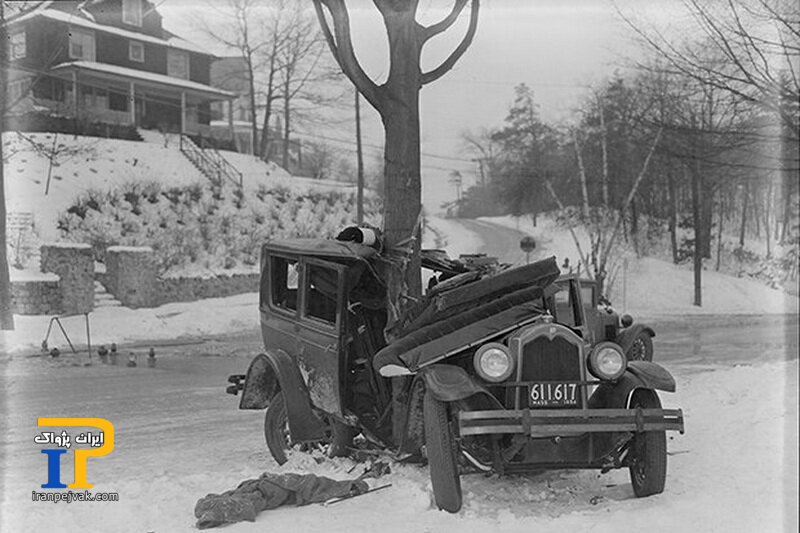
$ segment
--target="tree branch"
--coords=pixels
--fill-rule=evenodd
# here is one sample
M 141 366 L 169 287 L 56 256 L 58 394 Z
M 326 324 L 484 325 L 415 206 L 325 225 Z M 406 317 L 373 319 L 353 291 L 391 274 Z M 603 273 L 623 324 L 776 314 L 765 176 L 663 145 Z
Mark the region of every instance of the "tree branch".
M 603 272 L 607 263 L 607 258 L 619 232 L 624 215 L 625 210 L 629 207 L 648 169 L 649 163 L 662 135 L 663 129 L 660 127 L 646 156 L 641 169 L 633 185 L 620 210 L 620 216 L 606 245 L 600 258 L 600 272 Z
M 451 27 L 460 15 L 468 0 L 456 0 L 451 11 L 444 19 L 437 23 L 423 29 L 422 38 L 422 44 L 433 37 L 445 31 Z
M 346 5 L 343 0 L 313 0 L 315 10 L 326 41 L 340 67 L 345 74 L 373 107 L 380 110 L 382 97 L 380 88 L 364 71 L 354 53 L 350 31 L 350 23 Z M 334 33 L 332 33 L 322 8 L 323 4 L 327 8 L 331 15 L 334 27 Z
M 478 18 L 479 6 L 479 0 L 471 0 L 471 6 L 469 26 L 464 37 L 452 54 L 448 57 L 436 68 L 426 73 L 423 73 L 421 77 L 421 84 L 424 85 L 432 82 L 438 79 L 451 69 L 464 53 L 471 43 L 476 31 Z

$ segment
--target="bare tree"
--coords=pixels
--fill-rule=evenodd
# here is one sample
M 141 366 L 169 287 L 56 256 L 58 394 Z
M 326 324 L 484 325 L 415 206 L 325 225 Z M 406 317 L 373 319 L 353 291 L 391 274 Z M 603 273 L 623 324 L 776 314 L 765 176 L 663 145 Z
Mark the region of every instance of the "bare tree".
M 280 58 L 287 43 L 291 28 L 289 0 L 277 0 L 267 7 L 259 0 L 226 0 L 224 4 L 212 5 L 216 20 L 199 19 L 198 23 L 206 35 L 219 44 L 236 52 L 236 57 L 241 58 L 242 67 L 225 73 L 233 83 L 243 83 L 247 85 L 249 116 L 254 153 L 265 159 L 268 153 L 268 130 L 274 104 L 281 98 L 278 82 L 281 65 Z M 259 111 L 263 109 L 264 113 L 259 138 Z
M 384 257 L 390 258 L 383 273 L 387 281 L 388 327 L 396 324 L 411 301 L 421 295 L 422 289 L 419 254 L 422 212 L 421 207 L 421 177 L 419 95 L 422 86 L 438 79 L 451 69 L 470 45 L 477 27 L 479 0 L 472 0 L 468 28 L 460 43 L 442 63 L 432 70 L 423 72 L 420 63 L 422 49 L 429 40 L 451 28 L 467 5 L 468 0 L 455 0 L 450 13 L 437 23 L 425 27 L 415 19 L 419 0 L 372 0 L 383 19 L 389 45 L 389 65 L 387 81 L 379 85 L 367 75 L 356 57 L 352 43 L 349 12 L 344 0 L 313 0 L 322 31 L 334 57 L 344 73 L 381 116 L 385 131 L 384 172 L 385 181 L 383 233 L 387 248 Z M 401 410 L 394 408 L 392 416 L 394 434 L 399 435 L 404 422 Z M 403 388 L 402 377 L 392 381 L 392 402 L 396 405 Z
M 326 63 L 323 55 L 325 44 L 320 28 L 315 19 L 304 7 L 299 4 L 289 13 L 285 34 L 285 44 L 279 54 L 279 77 L 280 95 L 283 102 L 283 121 L 282 166 L 288 168 L 289 158 L 290 135 L 293 130 L 294 118 L 299 115 L 300 107 L 305 106 L 317 107 L 336 100 L 336 96 L 330 97 L 324 91 L 314 91 L 322 85 L 337 81 L 341 74 Z
M 621 15 L 641 38 L 664 62 L 673 72 L 694 80 L 700 84 L 728 94 L 733 99 L 752 106 L 761 117 L 760 126 L 751 130 L 752 143 L 779 145 L 768 164 L 781 172 L 782 182 L 784 238 L 790 221 L 792 208 L 791 199 L 797 195 L 800 179 L 800 119 L 800 5 L 794 0 L 725 0 L 721 2 L 703 2 L 699 0 L 687 0 L 684 4 L 698 30 L 680 40 Z
M 423 73 L 420 62 L 422 49 L 428 41 L 451 28 L 467 6 L 469 0 L 455 0 L 449 13 L 437 23 L 425 27 L 416 20 L 418 0 L 372 0 L 382 18 L 388 39 L 390 64 L 386 81 L 380 85 L 368 76 L 357 59 L 352 43 L 349 12 L 344 0 L 313 0 L 316 13 L 326 40 L 339 66 L 364 97 L 380 114 L 385 130 L 385 192 L 384 237 L 389 248 L 397 251 L 404 246 L 407 253 L 400 253 L 393 268 L 388 268 L 390 324 L 400 316 L 407 302 L 403 296 L 415 297 L 421 294 L 421 283 L 419 267 L 419 237 L 421 214 L 420 130 L 419 113 L 419 92 L 423 86 L 440 78 L 453 67 L 470 45 L 477 27 L 479 0 L 471 0 L 468 28 L 460 43 L 442 63 Z

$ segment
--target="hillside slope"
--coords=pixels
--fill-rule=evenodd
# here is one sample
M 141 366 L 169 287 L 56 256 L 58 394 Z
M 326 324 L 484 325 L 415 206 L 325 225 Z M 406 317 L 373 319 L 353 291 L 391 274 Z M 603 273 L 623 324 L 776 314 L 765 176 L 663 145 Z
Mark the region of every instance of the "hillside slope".
M 130 181 L 156 181 L 166 186 L 183 186 L 198 182 L 207 182 L 207 178 L 181 153 L 177 136 L 168 136 L 165 141 L 163 134 L 145 135 L 147 142 L 141 142 L 47 133 L 27 133 L 7 132 L 3 134 L 5 167 L 7 212 L 12 213 L 33 213 L 37 232 L 41 241 L 55 241 L 60 237 L 56 228 L 58 215 L 71 205 L 76 198 L 90 189 L 108 190 Z M 280 186 L 303 190 L 316 189 L 340 190 L 349 188 L 346 184 L 294 177 L 273 163 L 266 163 L 252 156 L 230 152 L 222 152 L 223 156 L 243 174 L 243 184 L 246 191 L 252 191 L 263 185 L 270 188 Z

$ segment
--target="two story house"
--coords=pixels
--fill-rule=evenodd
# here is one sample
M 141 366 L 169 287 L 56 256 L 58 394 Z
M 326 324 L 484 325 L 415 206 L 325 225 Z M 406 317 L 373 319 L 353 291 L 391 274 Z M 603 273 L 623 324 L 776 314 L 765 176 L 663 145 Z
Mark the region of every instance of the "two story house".
M 162 27 L 162 18 L 153 4 L 147 0 L 61 0 L 40 2 L 36 7 L 20 13 L 6 21 L 9 40 L 9 81 L 8 102 L 17 104 L 9 112 L 40 111 L 85 121 L 118 124 L 183 133 L 210 135 L 211 103 L 222 102 L 231 108 L 237 95 L 233 92 L 210 86 L 210 65 L 216 57 Z

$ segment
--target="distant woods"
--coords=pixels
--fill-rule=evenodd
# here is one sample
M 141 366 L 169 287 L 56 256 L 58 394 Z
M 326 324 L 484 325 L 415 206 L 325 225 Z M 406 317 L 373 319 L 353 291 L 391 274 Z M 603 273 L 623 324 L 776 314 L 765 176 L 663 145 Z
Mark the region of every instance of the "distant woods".
M 586 275 L 602 280 L 615 274 L 609 258 L 618 239 L 626 240 L 638 255 L 647 254 L 650 241 L 668 235 L 670 256 L 675 263 L 690 259 L 695 267 L 695 305 L 702 305 L 700 281 L 702 267 L 720 269 L 720 261 L 751 255 L 764 258 L 763 264 L 780 271 L 778 277 L 796 280 L 798 261 L 798 191 L 800 172 L 798 127 L 800 38 L 800 9 L 795 3 L 778 0 L 732 0 L 713 9 L 692 0 L 686 6 L 697 28 L 682 39 L 668 38 L 622 15 L 649 52 L 647 59 L 589 89 L 570 124 L 551 124 L 541 118 L 533 91 L 523 83 L 518 86 L 502 127 L 465 136 L 465 148 L 480 164 L 479 184 L 464 191 L 455 209 L 461 217 L 506 213 L 530 216 L 534 224 L 539 213 L 560 208 L 571 226 L 584 228 L 591 244 L 580 252 Z

